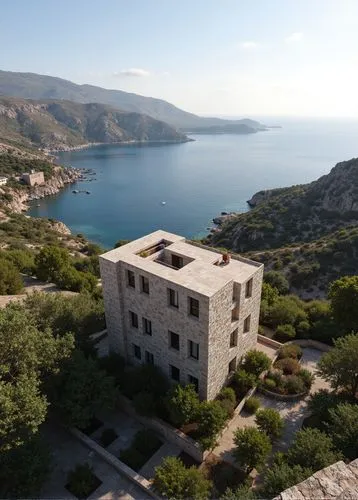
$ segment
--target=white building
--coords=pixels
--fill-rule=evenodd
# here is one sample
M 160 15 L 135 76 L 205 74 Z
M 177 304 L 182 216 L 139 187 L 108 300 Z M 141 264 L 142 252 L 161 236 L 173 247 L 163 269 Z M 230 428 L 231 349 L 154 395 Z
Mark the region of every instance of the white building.
M 239 257 L 228 258 L 214 249 L 193 243 L 180 236 L 162 231 L 157 231 L 151 234 L 108 252 L 100 256 L 100 264 L 110 349 L 121 354 L 131 363 L 153 363 L 159 367 L 173 380 L 184 384 L 192 383 L 197 387 L 201 399 L 213 399 L 227 381 L 229 374 L 235 371 L 238 363 L 247 350 L 254 347 L 257 339 L 263 270 L 263 264 Z
M 7 183 L 7 178 L 5 177 L 1 177 L 0 175 L 0 186 L 2 185 L 6 185 Z

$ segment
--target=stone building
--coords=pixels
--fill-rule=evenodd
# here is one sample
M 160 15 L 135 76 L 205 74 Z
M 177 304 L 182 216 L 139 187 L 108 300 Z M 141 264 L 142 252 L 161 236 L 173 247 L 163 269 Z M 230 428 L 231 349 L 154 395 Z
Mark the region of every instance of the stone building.
M 189 241 L 183 237 L 160 230 L 103 254 L 100 258 L 100 265 L 110 349 L 119 353 L 132 363 L 152 363 L 158 366 L 174 381 L 195 384 L 202 399 L 213 399 L 224 385 L 246 351 L 256 345 L 258 328 L 263 270 L 263 265 L 240 257 L 231 257 Z
M 7 183 L 7 177 L 4 177 L 0 176 L 0 186 L 2 185 L 6 185 Z
M 26 173 L 22 174 L 21 179 L 23 182 L 30 186 L 40 185 L 44 184 L 45 181 L 43 172 L 35 172 L 33 169 L 30 173 Z

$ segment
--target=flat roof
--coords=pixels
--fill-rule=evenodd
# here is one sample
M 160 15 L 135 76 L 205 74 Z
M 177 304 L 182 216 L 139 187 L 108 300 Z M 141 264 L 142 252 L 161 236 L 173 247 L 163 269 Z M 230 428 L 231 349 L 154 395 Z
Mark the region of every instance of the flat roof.
M 230 281 L 245 283 L 263 264 L 236 256 L 231 256 L 230 262 L 225 265 L 214 265 L 215 262 L 221 262 L 223 254 L 210 247 L 205 247 L 194 242 L 186 241 L 185 237 L 159 230 L 133 241 L 118 248 L 111 250 L 100 256 L 100 258 L 114 263 L 122 262 L 157 276 L 206 296 L 212 296 Z M 165 241 L 165 250 L 192 260 L 179 269 L 168 267 L 153 260 L 153 256 L 143 257 L 137 254 L 154 245 L 162 243 L 160 242 Z

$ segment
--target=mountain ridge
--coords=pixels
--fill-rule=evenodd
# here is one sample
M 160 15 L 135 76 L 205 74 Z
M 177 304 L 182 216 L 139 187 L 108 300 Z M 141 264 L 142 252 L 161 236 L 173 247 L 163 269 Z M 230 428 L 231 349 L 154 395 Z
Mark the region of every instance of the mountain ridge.
M 56 150 L 72 148 L 92 143 L 143 142 L 186 142 L 190 139 L 167 124 L 152 118 L 146 115 L 132 112 L 126 112 L 98 103 L 81 104 L 63 100 L 34 100 L 0 96 L 0 140 L 15 145 L 35 146 L 45 149 Z
M 107 89 L 87 84 L 80 85 L 62 78 L 32 73 L 13 72 L 0 70 L 0 95 L 39 100 L 45 99 L 62 100 L 68 100 L 84 104 L 92 102 L 96 102 L 118 108 L 124 111 L 142 113 L 181 129 L 187 130 L 199 127 L 208 127 L 230 125 L 245 125 L 254 131 L 265 130 L 264 126 L 258 122 L 250 119 L 234 120 L 228 120 L 217 118 L 201 117 L 183 110 L 168 102 L 161 99 L 143 96 L 138 94 L 112 89 Z M 247 133 L 245 128 L 240 133 Z

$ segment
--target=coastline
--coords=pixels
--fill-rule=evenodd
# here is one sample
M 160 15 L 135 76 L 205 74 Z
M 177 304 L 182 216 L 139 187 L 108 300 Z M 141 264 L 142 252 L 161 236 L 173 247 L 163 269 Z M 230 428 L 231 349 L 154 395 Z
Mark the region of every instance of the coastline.
M 185 140 L 133 140 L 113 142 L 110 143 L 106 142 L 92 142 L 79 145 L 75 146 L 64 146 L 61 148 L 56 148 L 52 149 L 48 148 L 44 148 L 42 151 L 46 154 L 50 154 L 62 152 L 78 151 L 100 146 L 119 146 L 123 145 L 125 146 L 129 145 L 133 145 L 160 144 L 178 144 L 190 142 L 195 142 L 195 139 L 189 138 Z

